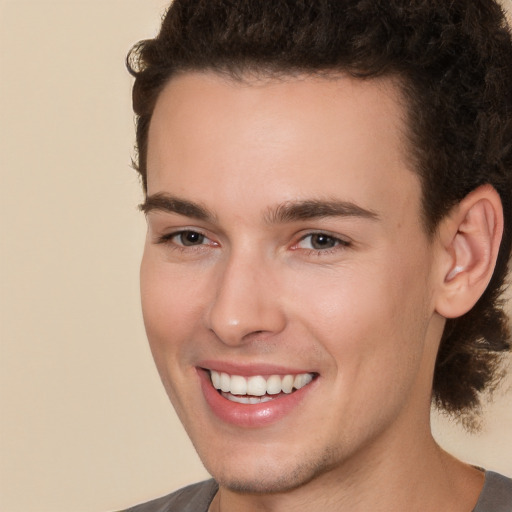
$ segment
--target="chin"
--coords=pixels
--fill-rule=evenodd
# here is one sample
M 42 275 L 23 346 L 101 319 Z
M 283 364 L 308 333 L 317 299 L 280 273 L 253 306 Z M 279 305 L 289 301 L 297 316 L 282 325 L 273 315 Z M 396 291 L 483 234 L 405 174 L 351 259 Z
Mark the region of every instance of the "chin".
M 332 453 L 325 453 L 324 455 L 311 460 L 293 461 L 259 460 L 254 464 L 238 464 L 222 465 L 215 463 L 210 467 L 205 463 L 206 468 L 220 486 L 237 493 L 250 494 L 266 494 L 287 492 L 303 486 L 322 475 L 332 470 L 334 466 Z

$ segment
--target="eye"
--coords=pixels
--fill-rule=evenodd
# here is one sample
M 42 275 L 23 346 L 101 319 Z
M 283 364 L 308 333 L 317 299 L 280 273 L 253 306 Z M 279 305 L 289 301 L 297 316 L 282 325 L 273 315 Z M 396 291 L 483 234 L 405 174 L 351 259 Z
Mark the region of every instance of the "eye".
M 349 242 L 328 234 L 319 232 L 320 233 L 311 233 L 303 237 L 297 244 L 294 248 L 302 249 L 319 251 L 323 251 L 336 248 L 338 246 L 348 246 Z
M 173 235 L 171 239 L 176 243 L 180 245 L 188 247 L 191 246 L 202 245 L 206 238 L 203 234 L 193 231 L 183 231 Z
M 182 230 L 182 231 L 165 234 L 158 239 L 158 243 L 172 245 L 178 248 L 199 247 L 208 244 L 213 245 L 213 243 L 210 239 L 200 232 L 192 230 Z

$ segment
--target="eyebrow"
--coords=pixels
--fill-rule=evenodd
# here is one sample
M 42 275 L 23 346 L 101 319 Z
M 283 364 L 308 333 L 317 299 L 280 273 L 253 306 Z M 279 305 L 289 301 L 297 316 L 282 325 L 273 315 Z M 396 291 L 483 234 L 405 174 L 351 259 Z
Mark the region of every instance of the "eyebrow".
M 312 200 L 289 201 L 267 209 L 264 220 L 269 224 L 276 224 L 329 217 L 358 217 L 372 220 L 376 220 L 380 217 L 376 212 L 361 207 L 349 201 L 329 200 Z M 173 213 L 203 221 L 214 222 L 216 217 L 209 209 L 202 205 L 164 193 L 157 193 L 147 197 L 138 208 L 146 214 L 152 211 L 161 211 L 169 213 Z
M 266 218 L 267 222 L 271 224 L 292 222 L 297 221 L 330 217 L 356 217 L 373 220 L 377 220 L 379 216 L 376 212 L 361 207 L 349 201 L 329 200 L 307 200 L 303 201 L 289 201 L 274 208 L 267 209 Z
M 146 214 L 153 211 L 160 211 L 169 213 L 173 213 L 199 220 L 212 222 L 215 218 L 215 215 L 207 208 L 194 202 L 178 198 L 168 194 L 162 193 L 157 193 L 147 197 L 143 203 L 139 205 L 139 209 Z

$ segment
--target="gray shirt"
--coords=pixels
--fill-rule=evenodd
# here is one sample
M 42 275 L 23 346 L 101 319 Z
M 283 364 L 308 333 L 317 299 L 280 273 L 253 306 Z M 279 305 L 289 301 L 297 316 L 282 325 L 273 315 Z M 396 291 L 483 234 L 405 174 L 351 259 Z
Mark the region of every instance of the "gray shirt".
M 218 489 L 217 483 L 213 479 L 203 482 L 191 485 L 166 496 L 128 509 L 123 512 L 207 512 L 210 504 Z M 512 480 L 494 472 L 486 471 L 485 476 L 485 483 L 476 506 L 472 512 L 512 512 Z

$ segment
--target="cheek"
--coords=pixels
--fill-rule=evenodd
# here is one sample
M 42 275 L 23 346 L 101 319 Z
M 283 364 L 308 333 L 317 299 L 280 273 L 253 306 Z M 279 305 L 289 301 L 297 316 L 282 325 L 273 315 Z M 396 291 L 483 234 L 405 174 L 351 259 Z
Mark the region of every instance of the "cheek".
M 148 339 L 157 364 L 160 358 L 158 354 L 171 354 L 182 350 L 186 340 L 187 334 L 197 327 L 202 307 L 200 300 L 205 294 L 199 289 L 200 281 L 192 276 L 183 275 L 183 272 L 174 271 L 170 265 L 161 261 L 153 255 L 145 253 L 142 259 L 140 277 L 142 311 Z
M 426 329 L 425 312 L 422 308 L 423 299 L 420 287 L 405 279 L 394 279 L 392 274 L 368 272 L 367 275 L 332 283 L 335 289 L 330 292 L 316 293 L 316 298 L 306 306 L 311 321 L 307 327 L 321 343 L 331 362 L 325 375 L 331 384 L 331 402 L 338 405 L 328 413 L 337 417 L 339 422 L 347 425 L 347 432 L 372 432 L 376 425 L 393 421 L 422 384 L 418 379 L 424 360 L 424 337 Z
M 307 324 L 307 329 L 316 339 L 320 340 L 336 366 L 343 376 L 350 372 L 353 379 L 358 371 L 373 375 L 372 380 L 378 379 L 389 370 L 397 369 L 411 372 L 418 365 L 422 350 L 422 344 L 428 321 L 425 296 L 427 286 L 423 264 L 415 262 L 407 264 L 398 257 L 391 257 L 380 261 L 344 269 L 335 273 L 317 274 L 302 284 L 300 310 L 296 310 L 295 316 L 304 319 Z
M 165 389 L 179 416 L 184 420 L 187 407 L 182 397 L 188 395 L 191 383 L 195 382 L 195 370 L 193 365 L 186 363 L 192 359 L 195 345 L 189 342 L 197 333 L 197 327 L 201 322 L 199 310 L 202 308 L 197 299 L 203 295 L 198 292 L 193 279 L 185 277 L 182 272 L 173 272 L 170 264 L 160 261 L 155 255 L 144 253 L 141 265 L 140 278 L 142 311 L 148 340 L 155 364 Z

